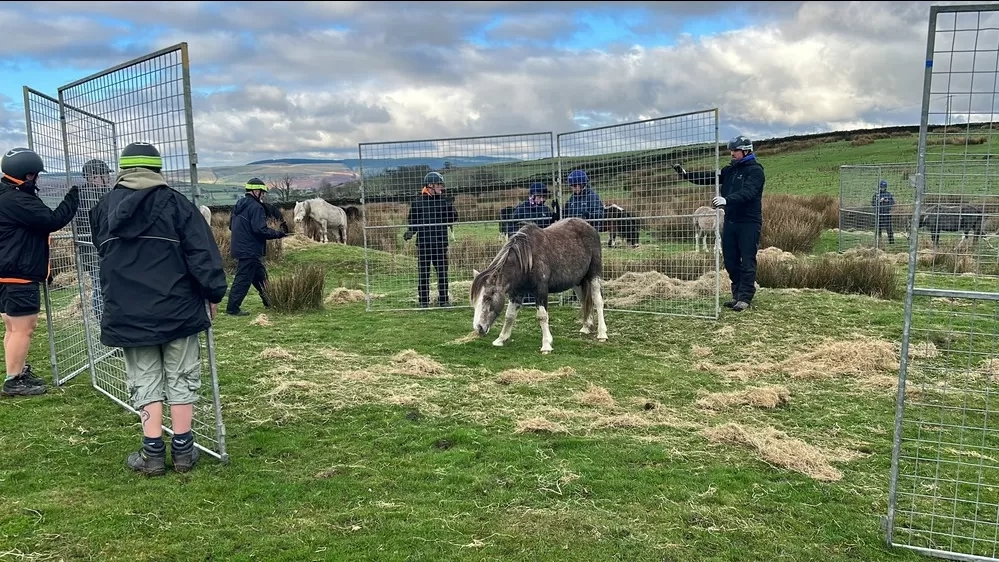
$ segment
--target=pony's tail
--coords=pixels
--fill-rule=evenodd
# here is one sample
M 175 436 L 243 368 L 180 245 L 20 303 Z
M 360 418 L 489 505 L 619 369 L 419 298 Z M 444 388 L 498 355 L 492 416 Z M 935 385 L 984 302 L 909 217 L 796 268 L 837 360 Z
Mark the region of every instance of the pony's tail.
M 585 279 L 581 284 L 581 318 L 584 324 L 590 316 L 593 311 L 594 305 L 592 290 L 592 283 Z

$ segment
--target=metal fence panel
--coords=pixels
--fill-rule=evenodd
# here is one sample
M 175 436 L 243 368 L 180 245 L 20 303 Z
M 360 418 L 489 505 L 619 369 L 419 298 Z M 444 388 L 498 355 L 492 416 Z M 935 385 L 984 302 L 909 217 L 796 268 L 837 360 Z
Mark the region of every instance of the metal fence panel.
M 186 43 L 182 43 L 122 64 L 59 88 L 58 97 L 63 110 L 66 178 L 69 183 L 85 163 L 96 157 L 105 160 L 113 172 L 117 169 L 120 150 L 132 142 L 141 141 L 152 142 L 163 156 L 162 174 L 170 186 L 187 195 L 196 205 L 198 199 L 197 164 L 194 141 L 189 61 Z M 201 334 L 203 379 L 202 398 L 196 406 L 193 429 L 197 447 L 222 461 L 227 461 L 212 329 Z M 92 360 L 92 377 L 95 388 L 129 411 L 137 413 L 128 400 L 123 357 L 120 349 L 109 349 L 99 342 L 100 299 L 98 299 L 98 314 L 84 314 Z M 97 256 L 89 237 L 89 218 L 86 213 L 103 193 L 103 189 L 81 189 L 81 211 L 78 215 L 75 241 L 83 274 L 79 276 L 84 301 L 92 296 L 93 284 L 87 280 L 99 279 Z M 115 134 L 109 137 L 102 133 L 103 121 L 115 123 Z M 164 410 L 164 431 L 171 433 L 168 408 Z
M 996 140 L 996 100 L 999 75 L 999 5 L 932 6 L 930 12 L 916 186 L 915 215 L 910 251 L 886 531 L 888 543 L 945 558 L 967 560 L 995 560 L 999 549 L 999 427 L 993 405 L 995 363 L 999 341 L 999 263 L 996 240 L 997 174 L 991 159 Z
M 852 249 L 872 248 L 893 253 L 907 252 L 908 234 L 914 207 L 916 168 L 916 163 L 886 163 L 866 165 L 845 165 L 840 167 L 838 249 L 842 252 Z M 885 193 L 880 190 L 881 182 L 885 182 Z
M 549 133 L 526 133 L 509 135 L 368 143 L 359 143 L 362 213 L 365 255 L 367 310 L 397 310 L 439 306 L 442 302 L 461 307 L 470 306 L 469 293 L 474 269 L 484 269 L 506 242 L 505 233 L 517 230 L 512 221 L 502 213 L 527 200 L 530 184 L 538 182 L 553 192 L 555 165 L 553 135 Z M 441 173 L 445 182 L 444 196 L 451 201 L 456 216 L 410 216 L 410 211 L 422 190 L 425 176 L 432 172 Z M 452 225 L 410 237 L 408 233 L 427 230 L 427 226 L 441 221 Z M 421 254 L 416 249 L 422 235 L 432 242 L 431 249 Z M 550 209 L 553 203 L 550 197 L 544 203 Z M 331 241 L 338 242 L 337 233 L 332 232 Z
M 53 380 L 54 386 L 60 386 L 89 368 L 89 358 L 82 315 L 81 294 L 78 282 L 78 262 L 73 241 L 73 223 L 50 235 L 50 279 L 42 287 Z M 38 178 L 39 196 L 51 208 L 56 208 L 68 190 L 64 167 L 65 155 L 58 99 L 24 86 L 23 90 L 28 146 L 42 157 L 47 171 Z
M 604 256 L 604 298 L 610 310 L 718 319 L 720 290 L 728 294 L 731 288 L 727 274 L 720 274 L 720 244 L 721 214 L 710 207 L 712 198 L 718 194 L 719 146 L 718 110 L 714 109 L 558 134 L 557 140 L 559 171 L 559 199 L 566 200 L 574 193 L 567 180 L 570 174 L 584 172 L 589 186 L 601 199 L 604 217 L 593 222 L 608 240 Z M 679 163 L 687 172 L 702 171 L 704 179 L 699 185 L 682 179 L 673 167 Z

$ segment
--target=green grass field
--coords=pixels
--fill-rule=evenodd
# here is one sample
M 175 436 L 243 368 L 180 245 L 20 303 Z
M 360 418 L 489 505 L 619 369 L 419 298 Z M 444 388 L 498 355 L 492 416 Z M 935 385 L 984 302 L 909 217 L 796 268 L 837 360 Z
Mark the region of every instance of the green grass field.
M 608 311 L 609 342 L 580 335 L 577 309 L 555 305 L 550 312 L 555 353 L 540 355 L 540 330 L 532 308 L 522 310 L 508 347 L 493 347 L 498 325 L 484 338 L 470 337 L 472 312 L 464 307 L 413 312 L 365 311 L 365 301 L 326 304 L 322 310 L 290 314 L 264 311 L 252 289 L 245 303 L 250 317 L 217 317 L 214 329 L 229 465 L 204 457 L 195 472 L 151 480 L 128 472 L 123 461 L 140 444 L 138 419 L 92 389 L 87 372 L 43 397 L 0 400 L 0 559 L 19 560 L 705 560 L 923 560 L 922 556 L 886 546 L 880 519 L 886 514 L 903 312 L 902 294 L 891 300 L 816 290 L 763 288 L 747 313 L 723 312 L 718 321 Z M 987 451 L 997 446 L 982 417 L 990 378 L 974 376 L 994 351 L 986 330 L 997 306 L 927 300 L 916 317 L 909 407 L 926 423 L 907 422 L 904 433 L 923 432 L 922 458 L 961 461 L 964 473 L 949 465 L 903 463 L 900 508 L 928 510 L 934 497 L 996 499 L 988 482 L 998 476 Z M 760 157 L 768 172 L 768 193 L 837 195 L 839 164 L 914 160 L 914 136 L 855 146 L 840 141 Z M 269 269 L 275 279 L 300 264 L 321 263 L 328 267 L 324 291 L 365 288 L 366 273 L 375 273 L 375 308 L 415 296 L 415 279 L 391 280 L 387 273 L 412 271 L 412 253 L 371 251 L 355 246 L 309 244 L 291 251 Z M 950 533 L 978 536 L 980 543 L 955 545 L 966 553 L 992 545 L 981 538 L 996 525 L 980 516 L 977 529 L 960 520 L 974 518 L 975 506 L 965 504 L 934 524 Z M 498 242 L 496 224 L 463 225 L 457 237 L 482 247 Z M 40 322 L 29 358 L 39 375 L 49 376 L 46 322 Z M 827 228 L 811 253 L 836 252 L 839 234 Z M 961 289 L 982 284 L 973 277 L 950 276 L 938 283 Z M 947 537 L 922 534 L 912 542 L 949 546 Z M 53 301 L 59 310 L 72 306 L 72 291 L 60 291 Z M 920 266 L 920 279 L 930 279 L 932 268 Z M 935 384 L 949 371 L 951 388 Z M 901 281 L 907 264 L 895 264 Z

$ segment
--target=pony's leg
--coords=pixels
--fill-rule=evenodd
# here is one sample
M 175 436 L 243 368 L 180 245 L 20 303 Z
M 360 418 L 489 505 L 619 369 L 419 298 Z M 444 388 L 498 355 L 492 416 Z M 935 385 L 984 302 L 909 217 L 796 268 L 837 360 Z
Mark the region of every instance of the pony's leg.
M 549 322 L 549 315 L 547 309 L 547 298 L 537 298 L 537 317 L 539 321 L 542 333 L 542 339 L 541 354 L 547 354 L 553 351 L 552 345 L 553 339 L 550 329 Z
M 493 342 L 493 346 L 502 346 L 509 340 L 519 309 L 521 305 L 514 299 L 511 299 L 508 303 L 504 322 L 500 334 Z
M 322 228 L 322 243 L 329 243 L 328 234 L 328 223 L 326 219 L 321 219 L 320 223 Z
M 695 252 L 700 252 L 700 232 L 698 231 L 696 225 L 695 227 L 695 231 L 694 235 L 695 241 Z
M 582 327 L 580 328 L 579 333 L 584 334 L 590 334 L 593 324 L 593 314 L 591 313 L 584 322 Z M 573 290 L 579 303 L 583 303 L 583 290 L 581 286 L 574 286 Z
M 591 298 L 593 302 L 593 306 L 597 321 L 597 340 L 604 343 L 608 338 L 604 315 L 604 301 L 602 296 L 601 279 L 596 276 L 590 283 Z

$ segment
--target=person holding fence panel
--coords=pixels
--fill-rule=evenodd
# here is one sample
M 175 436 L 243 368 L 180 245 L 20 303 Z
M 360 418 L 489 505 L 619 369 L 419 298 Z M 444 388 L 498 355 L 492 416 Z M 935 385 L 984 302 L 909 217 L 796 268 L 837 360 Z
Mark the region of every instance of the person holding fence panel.
M 436 270 L 438 283 L 438 305 L 442 307 L 450 307 L 448 269 L 449 265 L 448 252 L 449 245 L 448 228 L 458 220 L 457 213 L 452 199 L 444 193 L 445 185 L 444 177 L 439 172 L 430 172 L 425 176 L 421 193 L 411 204 L 407 220 L 409 227 L 403 237 L 408 242 L 415 234 L 418 257 L 418 299 L 420 307 L 425 308 L 429 306 L 429 279 L 431 266 Z
M 762 199 L 765 182 L 764 167 L 756 160 L 752 140 L 741 135 L 731 139 L 728 144 L 732 160 L 718 172 L 721 193 L 712 199 L 712 206 L 725 209 L 722 236 L 722 251 L 725 268 L 731 280 L 732 298 L 723 305 L 738 312 L 747 309 L 751 304 L 756 292 L 757 256 L 762 226 Z M 715 185 L 716 175 L 714 170 L 687 172 L 680 162 L 672 166 L 681 177 L 697 185 Z
M 26 148 L 14 148 L 5 153 L 0 162 L 0 294 L 0 310 L 4 323 L 4 352 L 6 367 L 6 375 L 0 394 L 8 396 L 26 396 L 43 394 L 48 390 L 44 382 L 34 374 L 26 360 L 41 308 L 41 283 L 46 283 L 51 273 L 50 252 L 51 234 L 65 227 L 75 217 L 79 204 L 79 187 L 71 187 L 55 210 L 50 209 L 38 195 L 37 181 L 45 166 L 38 153 Z
M 111 190 L 113 183 L 109 166 L 102 160 L 94 158 L 83 164 L 82 171 L 85 180 L 81 188 L 81 206 L 79 210 L 81 214 L 89 212 L 99 199 Z M 79 232 L 89 244 L 82 244 L 78 246 L 79 256 L 86 271 L 91 280 L 91 305 L 95 318 L 100 319 L 100 280 L 97 267 L 98 261 L 98 254 L 92 242 L 92 227 L 90 232 Z
M 201 349 L 198 335 L 208 329 L 227 288 L 221 253 L 206 221 L 192 201 L 169 186 L 161 174 L 162 159 L 156 147 L 143 141 L 127 145 L 120 155 L 120 168 L 114 186 L 89 213 L 100 264 L 104 310 L 101 320 L 100 342 L 106 346 L 122 348 L 130 403 L 140 415 L 143 436 L 141 447 L 127 456 L 126 466 L 148 476 L 162 476 L 166 470 L 166 448 L 162 436 L 163 404 L 169 404 L 173 434 L 170 445 L 173 470 L 185 473 L 194 467 L 199 457 L 192 430 L 194 405 L 201 385 Z

